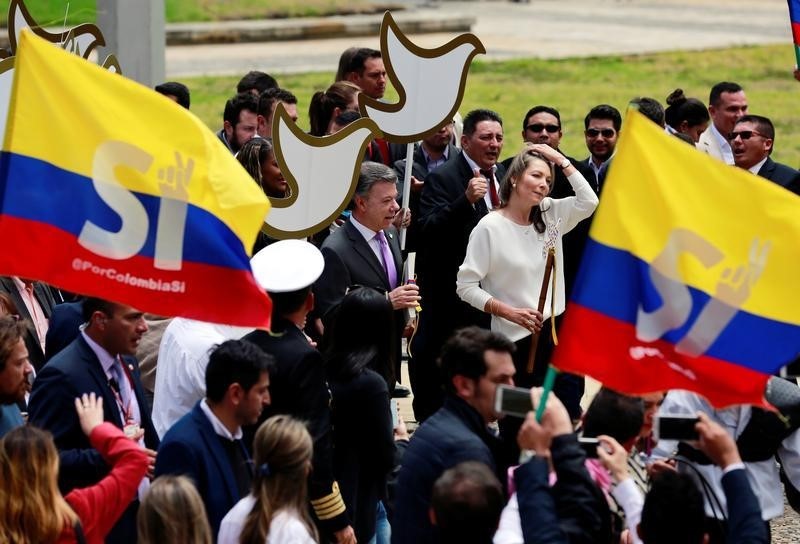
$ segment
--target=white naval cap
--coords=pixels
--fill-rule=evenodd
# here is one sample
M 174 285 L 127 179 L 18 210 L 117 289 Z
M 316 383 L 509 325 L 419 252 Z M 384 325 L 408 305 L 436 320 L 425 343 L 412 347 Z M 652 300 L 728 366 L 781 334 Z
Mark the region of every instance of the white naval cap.
M 262 288 L 269 292 L 278 293 L 292 292 L 308 287 L 318 279 L 324 268 L 324 260 L 320 251 L 312 244 L 303 240 L 282 240 L 271 244 L 261 250 L 252 257 L 250 262 L 253 273 L 256 280 Z

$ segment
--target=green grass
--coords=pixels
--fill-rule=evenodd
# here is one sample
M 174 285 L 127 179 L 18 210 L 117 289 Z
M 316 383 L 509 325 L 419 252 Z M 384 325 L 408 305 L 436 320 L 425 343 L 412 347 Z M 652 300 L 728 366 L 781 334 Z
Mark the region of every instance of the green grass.
M 204 21 L 246 19 L 254 19 L 328 15 L 334 13 L 347 13 L 376 10 L 376 5 L 369 0 L 180 0 L 165 0 L 165 14 L 167 22 Z M 67 24 L 75 24 L 96 21 L 96 0 L 27 0 L 26 5 L 37 22 L 43 26 L 54 26 L 63 25 L 68 6 Z M 0 25 L 5 26 L 8 18 L 7 7 L 0 13 Z M 141 0 L 125 0 L 132 2 Z
M 792 78 L 791 71 L 795 61 L 792 47 L 782 46 L 745 47 L 699 52 L 677 52 L 637 56 L 616 56 L 585 59 L 557 60 L 516 60 L 504 62 L 474 62 L 471 68 L 461 109 L 462 115 L 473 108 L 486 107 L 494 109 L 503 117 L 506 137 L 503 156 L 511 155 L 522 146 L 521 131 L 522 115 L 535 104 L 548 104 L 561 111 L 563 128 L 562 150 L 576 158 L 588 156 L 583 139 L 583 117 L 592 106 L 607 102 L 624 112 L 628 101 L 635 96 L 650 96 L 662 101 L 676 87 L 682 87 L 687 94 L 707 103 L 709 88 L 718 81 L 736 81 L 745 87 L 751 112 L 769 117 L 775 122 L 777 134 L 774 159 L 795 167 L 800 166 L 800 84 Z M 238 77 L 184 79 L 192 93 L 192 110 L 215 131 L 220 127 L 224 102 L 234 91 Z M 326 87 L 332 80 L 333 72 L 278 76 L 279 84 L 298 95 L 300 112 L 306 112 L 312 92 Z M 299 124 L 307 129 L 308 119 L 301 113 Z M 387 98 L 391 101 L 396 94 L 390 92 Z

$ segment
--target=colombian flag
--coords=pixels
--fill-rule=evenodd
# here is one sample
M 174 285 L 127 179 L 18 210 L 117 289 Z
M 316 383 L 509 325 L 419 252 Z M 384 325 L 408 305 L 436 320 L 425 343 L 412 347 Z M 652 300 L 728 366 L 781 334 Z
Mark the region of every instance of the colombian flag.
M 788 0 L 788 2 L 793 39 L 795 49 L 796 57 L 800 59 L 800 0 Z
M 622 393 L 637 394 L 674 388 L 691 390 L 702 394 L 715 406 L 747 403 L 762 404 L 767 378 L 800 353 L 800 290 L 797 286 L 797 268 L 800 263 L 800 198 L 771 182 L 712 159 L 666 133 L 637 112 L 630 111 L 591 230 L 573 296 L 568 307 L 553 364 L 561 370 L 589 375 Z
M 269 326 L 270 301 L 253 277 L 247 256 L 269 208 L 266 197 L 233 157 L 199 119 L 160 94 L 62 50 L 26 31 L 20 40 L 5 139 L 0 160 L 0 273 L 45 281 L 64 289 L 132 305 L 142 310 L 166 316 L 180 315 L 206 321 L 244 326 Z

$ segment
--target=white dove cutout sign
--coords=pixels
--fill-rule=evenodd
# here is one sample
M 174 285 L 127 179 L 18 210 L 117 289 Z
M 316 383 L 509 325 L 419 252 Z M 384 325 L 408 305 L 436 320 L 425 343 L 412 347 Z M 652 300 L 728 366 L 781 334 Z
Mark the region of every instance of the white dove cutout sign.
M 276 159 L 291 189 L 292 197 L 284 199 L 269 198 L 273 207 L 265 220 L 263 232 L 277 239 L 297 238 L 308 236 L 328 227 L 348 205 L 356 189 L 360 166 L 366 148 L 372 138 L 383 137 L 392 142 L 411 144 L 453 119 L 463 97 L 469 64 L 476 54 L 486 52 L 482 44 L 473 34 L 464 34 L 435 49 L 423 49 L 412 43 L 400 30 L 390 13 L 385 12 L 380 33 L 381 50 L 388 76 L 400 97 L 396 104 L 383 103 L 359 93 L 359 104 L 363 117 L 335 134 L 319 138 L 304 134 L 287 115 L 281 104 L 276 107 L 277 123 L 273 124 L 273 140 Z
M 328 227 L 345 208 L 352 197 L 358 181 L 360 162 L 371 139 L 380 132 L 372 120 L 361 118 L 335 134 L 321 138 L 308 135 L 298 128 L 286 112 L 282 104 L 278 102 L 275 113 L 277 122 L 273 124 L 273 137 L 275 156 L 290 188 L 292 197 L 280 199 L 270 197 L 272 208 L 266 219 L 263 232 L 277 239 L 298 238 L 308 236 Z
M 375 121 L 387 139 L 397 143 L 408 143 L 417 141 L 434 129 L 451 120 L 459 107 L 465 89 L 468 66 L 474 56 L 480 53 L 485 53 L 485 49 L 477 37 L 471 34 L 464 34 L 435 49 L 424 49 L 416 46 L 402 33 L 388 11 L 382 22 L 380 41 L 382 55 L 388 76 L 399 95 L 399 101 L 395 104 L 384 103 L 363 94 L 358 95 L 361 112 Z
M 52 33 L 40 27 L 33 18 L 22 0 L 11 0 L 9 4 L 8 19 L 8 33 L 11 55 L 0 60 L 0 133 L 4 134 L 5 130 L 13 76 L 14 61 L 20 34 L 23 29 L 29 28 L 38 36 L 59 46 L 66 50 L 84 58 L 88 59 L 97 47 L 107 45 L 100 29 L 95 24 L 85 23 L 59 33 Z M 102 67 L 119 74 L 121 70 L 118 61 L 114 55 L 110 55 L 102 62 Z

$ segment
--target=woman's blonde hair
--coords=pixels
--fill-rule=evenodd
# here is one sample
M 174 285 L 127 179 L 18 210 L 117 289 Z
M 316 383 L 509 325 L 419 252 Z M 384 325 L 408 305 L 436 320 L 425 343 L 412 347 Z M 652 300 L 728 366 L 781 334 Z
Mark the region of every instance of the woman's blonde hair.
M 500 186 L 500 196 L 502 203 L 501 207 L 506 207 L 509 201 L 515 184 L 528 168 L 534 160 L 538 160 L 549 166 L 551 176 L 548 186 L 548 193 L 551 191 L 555 178 L 554 166 L 540 153 L 527 147 L 518 153 L 514 158 Z M 529 218 L 537 232 L 543 233 L 546 228 L 542 215 L 542 209 L 537 205 L 532 208 Z
M 0 543 L 35 544 L 46 542 L 55 542 L 67 527 L 73 527 L 79 522 L 78 517 L 62 496 L 58 488 L 58 476 L 59 458 L 52 436 L 49 432 L 30 426 L 22 426 L 8 432 L 0 442 L 0 528 Z
M 299 516 L 314 539 L 318 541 L 317 532 L 308 512 L 307 495 L 307 478 L 313 450 L 313 444 L 310 434 L 303 423 L 289 416 L 277 415 L 266 420 L 259 428 L 255 435 L 254 446 L 255 477 L 253 482 L 252 493 L 256 500 L 254 507 L 246 519 L 240 538 L 241 544 L 262 544 L 266 541 L 272 520 L 280 509 L 292 510 L 295 515 Z
M 193 483 L 185 476 L 164 475 L 156 479 L 150 487 L 141 504 L 137 516 L 138 544 L 157 544 L 170 542 L 185 544 L 212 544 L 211 531 L 203 502 Z

